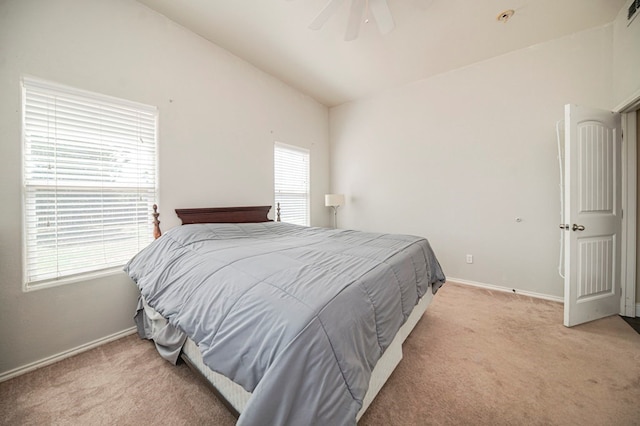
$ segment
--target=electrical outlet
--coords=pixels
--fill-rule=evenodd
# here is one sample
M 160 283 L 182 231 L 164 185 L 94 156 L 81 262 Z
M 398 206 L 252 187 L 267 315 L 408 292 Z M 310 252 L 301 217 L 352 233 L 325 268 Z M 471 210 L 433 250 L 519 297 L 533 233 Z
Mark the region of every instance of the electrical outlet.
M 468 264 L 472 264 L 473 262 L 473 255 L 469 254 L 467 254 L 466 257 L 466 263 Z

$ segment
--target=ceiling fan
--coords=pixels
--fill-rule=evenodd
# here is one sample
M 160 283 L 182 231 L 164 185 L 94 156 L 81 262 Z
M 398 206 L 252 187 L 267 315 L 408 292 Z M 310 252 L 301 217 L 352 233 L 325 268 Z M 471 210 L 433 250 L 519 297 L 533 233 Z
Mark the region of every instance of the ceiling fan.
M 347 28 L 345 35 L 345 40 L 350 41 L 355 40 L 358 36 L 361 23 L 369 23 L 369 14 L 371 14 L 376 22 L 381 34 L 386 34 L 393 30 L 395 25 L 389 8 L 386 0 L 351 0 L 351 5 Z M 329 0 L 317 17 L 313 20 L 309 26 L 310 29 L 319 30 L 338 9 L 345 0 Z

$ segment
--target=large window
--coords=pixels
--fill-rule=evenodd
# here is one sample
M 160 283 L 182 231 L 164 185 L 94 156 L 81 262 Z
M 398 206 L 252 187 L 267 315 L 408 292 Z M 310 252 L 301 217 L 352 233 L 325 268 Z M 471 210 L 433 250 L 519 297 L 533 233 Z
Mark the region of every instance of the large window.
M 50 286 L 120 267 L 152 240 L 151 213 L 156 194 L 156 158 L 157 108 L 75 89 L 30 78 L 23 78 L 23 163 L 25 247 L 25 289 Z
M 274 162 L 275 202 L 280 203 L 281 213 L 281 221 L 301 225 L 308 226 L 310 222 L 309 207 L 309 151 L 305 149 L 279 143 L 275 143 L 274 150 Z

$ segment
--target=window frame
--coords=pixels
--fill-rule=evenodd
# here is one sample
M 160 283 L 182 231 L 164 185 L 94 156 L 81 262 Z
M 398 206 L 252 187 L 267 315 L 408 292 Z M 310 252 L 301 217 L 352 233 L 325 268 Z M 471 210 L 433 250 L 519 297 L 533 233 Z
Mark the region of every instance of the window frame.
M 114 266 L 109 266 L 102 264 L 96 269 L 74 273 L 68 273 L 54 277 L 33 280 L 29 279 L 29 231 L 30 223 L 28 219 L 29 186 L 33 192 L 34 185 L 28 183 L 27 168 L 27 110 L 27 90 L 39 90 L 70 99 L 78 99 L 89 102 L 95 102 L 94 107 L 98 104 L 105 104 L 134 109 L 142 113 L 151 114 L 153 118 L 153 168 L 154 174 L 153 187 L 146 188 L 153 194 L 151 197 L 153 201 L 149 202 L 149 211 L 153 203 L 157 203 L 158 196 L 159 168 L 159 145 L 158 141 L 159 119 L 159 111 L 157 107 L 124 99 L 85 90 L 42 79 L 28 75 L 23 75 L 20 80 L 21 98 L 21 148 L 22 210 L 21 214 L 22 226 L 22 290 L 27 292 L 70 284 L 122 273 L 122 268 L 126 263 L 125 261 Z M 149 243 L 153 241 L 150 218 Z M 55 186 L 62 188 L 72 188 L 68 185 Z M 122 188 L 118 185 L 114 185 L 110 188 Z

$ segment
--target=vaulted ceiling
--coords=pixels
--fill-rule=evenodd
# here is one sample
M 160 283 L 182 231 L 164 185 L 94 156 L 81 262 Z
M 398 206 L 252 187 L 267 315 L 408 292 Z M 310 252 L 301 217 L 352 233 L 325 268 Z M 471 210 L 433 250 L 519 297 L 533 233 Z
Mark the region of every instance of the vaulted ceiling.
M 627 0 L 387 0 L 396 28 L 386 35 L 381 35 L 373 17 L 361 25 L 358 38 L 352 41 L 344 40 L 352 0 L 344 0 L 319 31 L 309 29 L 309 25 L 330 0 L 137 0 L 329 107 L 333 106 L 526 47 L 612 22 Z M 496 16 L 509 8 L 516 12 L 506 23 L 499 22 Z

